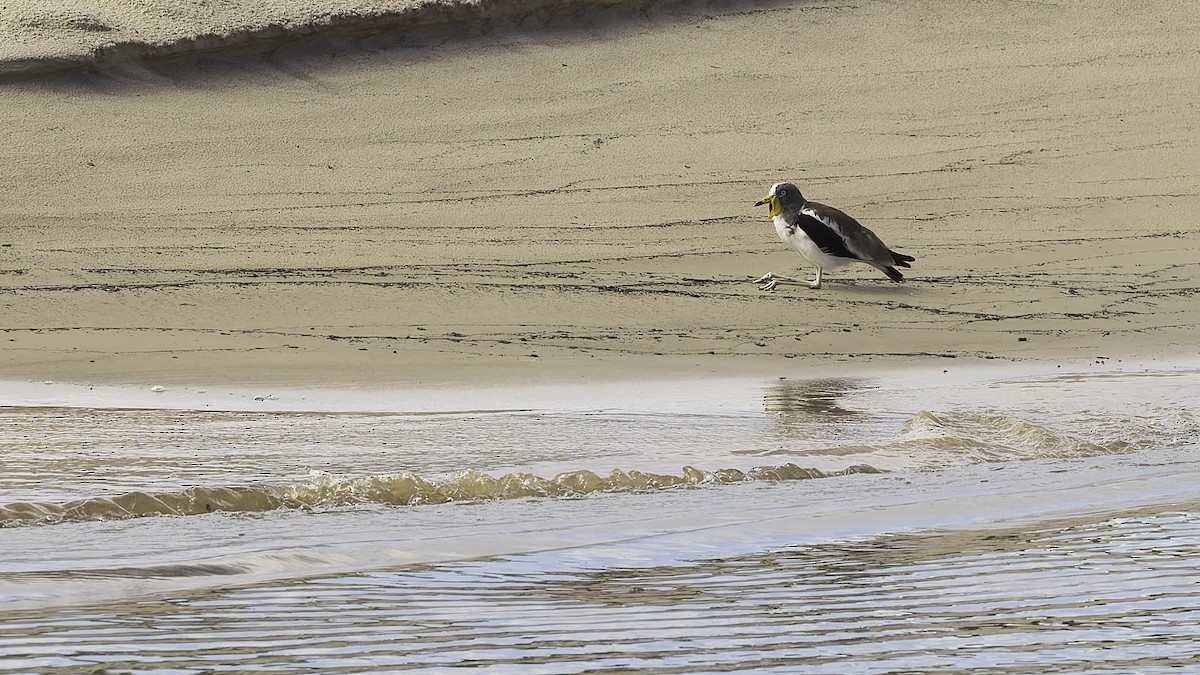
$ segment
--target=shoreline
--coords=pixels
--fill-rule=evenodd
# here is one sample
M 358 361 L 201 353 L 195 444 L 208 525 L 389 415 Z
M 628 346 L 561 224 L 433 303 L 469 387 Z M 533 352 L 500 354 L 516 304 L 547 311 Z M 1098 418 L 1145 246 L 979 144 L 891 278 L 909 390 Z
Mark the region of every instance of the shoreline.
M 120 368 L 123 358 L 101 369 L 64 361 L 4 368 L 0 381 L 50 382 L 107 386 L 152 386 L 156 384 L 194 387 L 232 385 L 316 388 L 353 388 L 456 387 L 680 380 L 733 377 L 773 377 L 804 378 L 960 370 L 1044 371 L 1057 368 L 1088 369 L 1094 367 L 1146 368 L 1195 363 L 1200 355 L 1187 349 L 1136 351 L 1133 345 L 1111 345 L 1107 348 L 1066 345 L 1056 352 L 1034 349 L 995 355 L 947 352 L 906 354 L 848 353 L 716 356 L 672 353 L 668 354 L 620 356 L 577 353 L 575 348 L 541 351 L 537 357 L 497 356 L 447 352 L 435 355 L 403 354 L 363 355 L 356 362 L 352 347 L 339 355 L 326 350 L 301 356 L 273 353 L 192 354 L 192 365 L 171 363 L 179 357 L 168 354 L 129 355 L 139 365 Z M 376 357 L 391 362 L 381 366 Z
M 579 370 L 560 372 L 560 377 L 440 380 L 425 382 L 385 382 L 357 383 L 326 380 L 238 382 L 153 380 L 144 382 L 0 380 L 0 410 L 76 408 L 122 410 L 160 410 L 302 414 L 378 414 L 387 415 L 498 414 L 544 410 L 585 409 L 653 405 L 685 409 L 692 391 L 724 392 L 757 389 L 773 382 L 813 382 L 831 380 L 864 380 L 901 388 L 927 386 L 945 387 L 996 380 L 1151 373 L 1193 372 L 1200 368 L 1200 358 L 1172 360 L 1031 361 L 1017 362 L 977 361 L 955 365 L 925 362 L 898 362 L 855 364 L 850 368 L 757 368 L 738 370 L 620 372 L 600 378 L 585 378 Z

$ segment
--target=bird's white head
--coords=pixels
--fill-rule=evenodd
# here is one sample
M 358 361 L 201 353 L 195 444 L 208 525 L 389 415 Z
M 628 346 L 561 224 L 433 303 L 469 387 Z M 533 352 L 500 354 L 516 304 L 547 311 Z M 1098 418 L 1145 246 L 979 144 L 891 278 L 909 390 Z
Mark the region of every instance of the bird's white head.
M 766 197 L 755 203 L 755 206 L 768 205 L 769 209 L 768 215 L 773 218 L 783 212 L 786 207 L 791 207 L 798 211 L 802 208 L 805 200 L 799 189 L 794 184 L 783 182 L 773 184 Z

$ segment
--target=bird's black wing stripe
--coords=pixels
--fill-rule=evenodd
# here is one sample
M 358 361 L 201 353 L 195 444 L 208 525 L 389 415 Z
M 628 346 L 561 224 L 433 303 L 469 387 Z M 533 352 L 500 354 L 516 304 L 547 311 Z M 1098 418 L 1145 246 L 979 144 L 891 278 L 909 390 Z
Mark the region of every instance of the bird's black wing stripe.
M 799 213 L 791 223 L 794 227 L 798 227 L 822 250 L 826 253 L 833 256 L 852 259 L 858 259 L 858 257 L 848 250 L 841 236 L 835 231 L 819 220 L 803 213 Z

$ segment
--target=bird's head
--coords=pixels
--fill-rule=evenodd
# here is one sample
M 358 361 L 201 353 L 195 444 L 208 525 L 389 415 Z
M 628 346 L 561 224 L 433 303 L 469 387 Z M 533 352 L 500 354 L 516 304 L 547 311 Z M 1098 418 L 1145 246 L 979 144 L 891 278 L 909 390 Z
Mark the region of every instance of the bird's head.
M 769 205 L 768 217 L 774 217 L 785 211 L 792 212 L 797 212 L 803 207 L 805 200 L 801 192 L 793 183 L 777 183 L 771 187 L 767 196 L 755 203 L 755 206 Z

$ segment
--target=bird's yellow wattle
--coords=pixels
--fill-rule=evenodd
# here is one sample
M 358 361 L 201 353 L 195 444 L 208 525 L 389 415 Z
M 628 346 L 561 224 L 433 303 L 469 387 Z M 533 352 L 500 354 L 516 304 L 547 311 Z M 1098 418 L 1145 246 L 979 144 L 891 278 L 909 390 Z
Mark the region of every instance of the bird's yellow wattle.
M 768 215 L 773 218 L 781 213 L 781 203 L 777 196 L 769 196 L 767 198 L 769 209 Z

